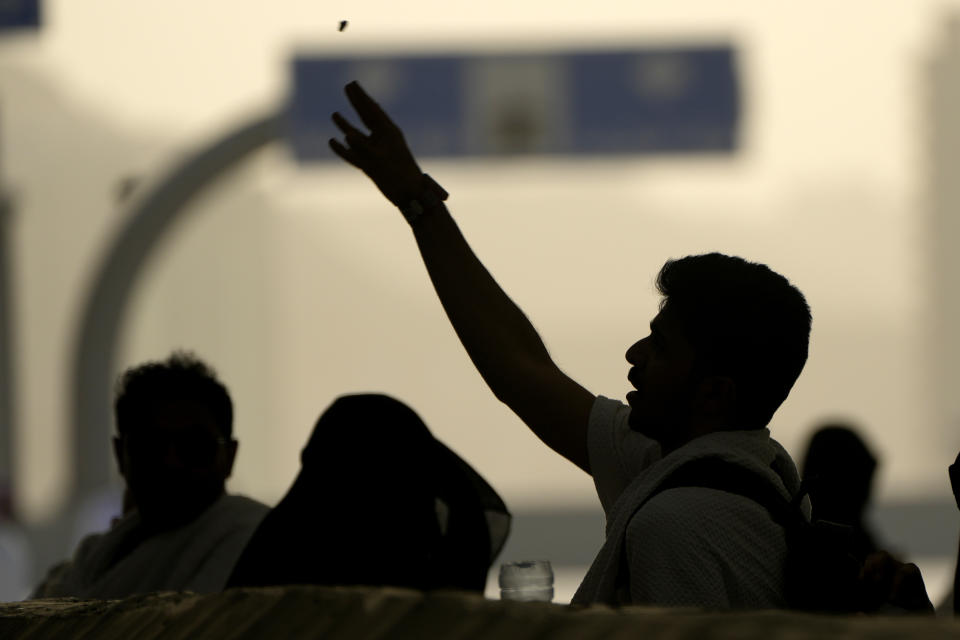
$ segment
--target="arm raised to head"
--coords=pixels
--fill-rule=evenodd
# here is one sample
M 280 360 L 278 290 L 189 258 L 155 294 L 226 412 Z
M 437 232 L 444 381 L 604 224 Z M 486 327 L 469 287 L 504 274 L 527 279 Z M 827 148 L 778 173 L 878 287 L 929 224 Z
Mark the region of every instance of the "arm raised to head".
M 363 171 L 376 185 L 387 199 L 400 209 L 410 224 L 429 275 L 447 316 L 475 366 L 497 398 L 509 406 L 545 444 L 590 474 L 587 450 L 587 421 L 595 397 L 557 367 L 532 324 L 501 288 L 472 251 L 443 202 L 448 194 L 422 171 L 406 143 L 401 130 L 357 82 L 346 86 L 346 95 L 369 133 L 363 132 L 338 113 L 333 114 L 333 121 L 343 134 L 343 142 L 331 138 L 330 146 L 339 157 Z

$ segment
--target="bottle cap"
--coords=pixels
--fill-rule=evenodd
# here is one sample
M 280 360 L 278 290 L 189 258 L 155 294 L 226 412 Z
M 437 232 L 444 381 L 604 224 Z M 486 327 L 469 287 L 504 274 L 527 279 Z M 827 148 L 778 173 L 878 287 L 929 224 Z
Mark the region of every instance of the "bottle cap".
M 527 587 L 552 587 L 554 580 L 552 569 L 549 561 L 540 560 L 536 561 L 524 561 L 501 564 L 499 578 L 499 586 L 503 589 L 513 589 Z

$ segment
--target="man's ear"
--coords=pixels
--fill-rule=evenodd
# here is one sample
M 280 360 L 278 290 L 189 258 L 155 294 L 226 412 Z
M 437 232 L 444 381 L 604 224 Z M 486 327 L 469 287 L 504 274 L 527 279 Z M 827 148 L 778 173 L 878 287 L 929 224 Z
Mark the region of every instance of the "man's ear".
M 697 409 L 703 416 L 725 422 L 729 421 L 735 414 L 737 402 L 737 390 L 735 381 L 731 378 L 726 376 L 710 376 L 703 379 L 699 385 L 695 405 Z
M 230 439 L 223 447 L 223 478 L 225 480 L 231 476 L 238 448 L 238 441 L 234 439 Z
M 126 478 L 126 471 L 124 461 L 123 448 L 124 446 L 121 438 L 115 436 L 112 440 L 114 454 L 120 475 Z

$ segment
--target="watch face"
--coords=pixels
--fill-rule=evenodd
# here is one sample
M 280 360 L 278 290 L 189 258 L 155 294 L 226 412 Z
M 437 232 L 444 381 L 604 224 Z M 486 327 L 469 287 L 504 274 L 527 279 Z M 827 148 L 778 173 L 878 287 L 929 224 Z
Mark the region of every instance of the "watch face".
M 418 200 L 413 200 L 405 206 L 400 208 L 401 213 L 403 214 L 407 222 L 411 224 L 424 213 L 424 208 Z

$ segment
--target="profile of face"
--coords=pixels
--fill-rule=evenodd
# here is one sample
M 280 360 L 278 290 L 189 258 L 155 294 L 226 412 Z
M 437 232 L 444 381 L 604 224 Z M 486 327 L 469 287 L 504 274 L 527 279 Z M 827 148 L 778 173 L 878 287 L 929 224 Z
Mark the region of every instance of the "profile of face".
M 163 530 L 178 527 L 194 519 L 224 493 L 225 481 L 230 476 L 237 449 L 237 441 L 223 437 L 212 412 L 198 401 L 180 400 L 167 403 L 157 403 L 142 420 L 114 439 L 114 450 L 121 474 L 125 479 L 132 505 L 138 510 L 144 523 L 152 528 Z
M 682 438 L 689 416 L 695 358 L 694 348 L 680 331 L 675 318 L 663 309 L 650 323 L 650 334 L 632 345 L 626 352 L 626 359 L 631 366 L 627 377 L 634 389 L 627 394 L 627 401 L 631 409 L 629 424 L 632 429 L 663 443 Z
M 626 352 L 626 359 L 631 366 L 627 377 L 634 389 L 626 395 L 630 408 L 629 427 L 657 441 L 665 454 L 718 425 L 718 414 L 727 409 L 721 405 L 730 390 L 731 380 L 721 378 L 705 378 L 697 369 L 697 350 L 684 334 L 677 318 L 666 307 L 650 322 L 650 335 L 633 344 Z

